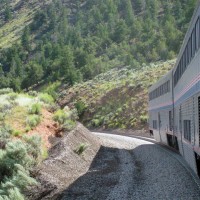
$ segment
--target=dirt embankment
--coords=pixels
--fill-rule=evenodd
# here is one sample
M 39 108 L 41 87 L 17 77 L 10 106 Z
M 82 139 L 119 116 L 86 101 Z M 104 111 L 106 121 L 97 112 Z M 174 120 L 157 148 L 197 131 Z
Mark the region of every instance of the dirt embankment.
M 79 177 L 87 172 L 93 159 L 98 151 L 100 147 L 100 143 L 98 139 L 92 135 L 85 127 L 78 123 L 77 127 L 69 133 L 65 135 L 52 145 L 51 149 L 49 151 L 49 157 L 42 163 L 40 165 L 33 173 L 36 178 L 40 184 L 36 187 L 31 188 L 27 194 L 27 199 L 31 200 L 48 199 L 54 200 L 58 198 L 62 191 L 75 181 Z M 87 145 L 87 147 L 83 153 L 79 155 L 74 151 L 81 146 L 81 144 Z

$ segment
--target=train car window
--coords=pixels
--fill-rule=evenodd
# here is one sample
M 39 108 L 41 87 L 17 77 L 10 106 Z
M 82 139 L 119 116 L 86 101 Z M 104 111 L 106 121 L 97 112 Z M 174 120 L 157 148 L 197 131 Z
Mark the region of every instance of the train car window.
M 150 101 L 167 93 L 170 91 L 170 82 L 169 80 L 163 84 L 151 92 L 149 94 L 149 99 Z
M 192 31 L 191 38 L 191 59 L 193 56 L 193 39 L 194 41 L 193 32 L 195 31 Z
M 170 85 L 170 81 L 168 81 L 168 92 L 170 92 L 170 87 L 171 89 Z
M 172 111 L 169 111 L 169 130 L 172 131 Z
M 184 66 L 183 62 L 184 58 L 184 53 L 181 60 L 181 77 L 183 73 L 183 69 L 184 67 L 183 64 Z
M 189 120 L 185 120 L 183 121 L 184 127 L 184 138 L 188 140 L 189 141 L 191 141 L 191 121 Z
M 195 53 L 195 29 L 193 29 L 192 34 L 192 59 L 194 57 Z
M 199 36 L 199 16 L 198 18 L 195 25 L 195 50 L 197 51 L 198 50 Z
M 189 61 L 189 50 L 188 46 L 189 46 L 187 42 L 186 51 L 186 58 L 187 60 L 186 65 L 188 65 Z
M 185 71 L 187 66 L 187 62 L 186 57 L 187 59 L 187 53 L 185 48 L 184 55 L 184 71 Z
M 190 41 L 190 45 L 189 52 L 190 50 L 189 60 L 189 64 L 191 62 L 192 58 L 192 36 L 191 34 Z
M 157 120 L 153 120 L 153 129 L 157 129 Z
M 197 49 L 196 46 L 196 42 L 197 38 L 196 31 L 197 28 L 195 23 L 194 32 L 194 46 L 195 54 Z
M 200 47 L 200 36 L 199 38 L 200 32 L 200 18 L 198 18 L 198 50 Z

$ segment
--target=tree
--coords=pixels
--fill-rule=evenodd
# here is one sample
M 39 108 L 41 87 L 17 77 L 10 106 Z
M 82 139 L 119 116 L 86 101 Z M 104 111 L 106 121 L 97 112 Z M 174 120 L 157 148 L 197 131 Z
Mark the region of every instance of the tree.
M 21 41 L 22 45 L 23 46 L 25 50 L 29 51 L 30 49 L 30 31 L 28 26 L 26 26 L 22 35 Z
M 6 22 L 10 21 L 12 18 L 12 14 L 11 9 L 9 5 L 6 5 L 6 7 L 4 11 L 4 18 Z
M 127 26 L 124 20 L 121 19 L 117 22 L 115 30 L 113 37 L 113 40 L 118 43 L 119 43 L 126 39 L 127 37 L 127 35 L 129 31 Z
M 22 86 L 26 88 L 38 82 L 43 76 L 44 72 L 42 66 L 37 63 L 32 61 L 32 62 L 29 63 L 26 68 L 26 77 L 23 82 L 22 84 L 24 85 Z
M 134 21 L 135 18 L 134 13 L 132 6 L 132 4 L 130 0 L 127 0 L 123 3 L 125 3 L 125 19 L 128 26 L 129 26 L 133 25 Z

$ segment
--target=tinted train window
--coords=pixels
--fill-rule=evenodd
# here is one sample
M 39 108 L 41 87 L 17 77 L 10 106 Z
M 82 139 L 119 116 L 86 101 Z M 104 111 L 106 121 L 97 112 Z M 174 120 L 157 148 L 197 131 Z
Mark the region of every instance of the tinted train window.
M 149 94 L 149 99 L 150 101 L 167 93 L 170 92 L 170 82 L 169 80 L 163 84 L 151 92 Z
M 183 122 L 184 128 L 184 138 L 188 140 L 189 141 L 191 141 L 191 121 L 189 120 L 184 120 L 184 124 Z
M 172 111 L 169 111 L 169 130 L 172 131 L 172 126 L 173 122 L 171 121 L 173 121 L 172 116 Z
M 157 120 L 153 120 L 153 129 L 157 129 Z
M 198 18 L 193 29 L 191 34 L 188 40 L 187 45 L 186 45 L 180 60 L 178 64 L 175 72 L 174 75 L 173 80 L 174 78 L 174 87 L 175 87 L 179 80 L 182 76 L 182 75 L 185 71 L 187 67 L 191 61 L 195 54 L 198 50 L 200 46 L 200 36 L 199 38 L 200 32 L 200 19 Z

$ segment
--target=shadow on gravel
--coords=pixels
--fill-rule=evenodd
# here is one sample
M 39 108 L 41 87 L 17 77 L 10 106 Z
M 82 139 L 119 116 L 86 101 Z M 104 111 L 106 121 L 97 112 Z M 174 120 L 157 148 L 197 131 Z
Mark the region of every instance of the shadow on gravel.
M 196 199 L 196 194 L 200 195 L 199 189 L 183 167 L 176 161 L 170 155 L 166 157 L 166 151 L 170 151 L 173 154 L 179 156 L 178 154 L 167 149 L 164 152 L 161 148 L 154 144 L 142 144 L 131 150 L 119 149 L 115 148 L 101 147 L 95 157 L 87 173 L 80 177 L 76 181 L 63 191 L 61 195 L 56 198 L 58 200 L 98 200 L 107 199 L 111 191 L 119 191 L 123 193 L 123 199 L 129 200 L 136 199 L 143 199 L 147 200 L 152 199 L 166 199 L 166 193 L 169 198 L 167 199 Z M 122 152 L 129 155 L 129 160 L 125 163 L 121 163 L 120 155 Z M 120 180 L 123 175 L 129 179 L 124 191 Z M 133 166 L 131 174 L 127 171 L 126 166 L 122 171 L 122 167 L 127 164 Z M 165 194 L 162 189 L 158 189 L 158 183 L 160 184 L 164 183 L 165 187 Z M 175 187 L 179 188 L 180 193 L 173 189 Z M 110 198 L 118 200 L 117 196 Z M 174 167 L 171 166 L 171 161 L 174 165 Z M 190 189 L 184 189 L 188 187 Z
M 82 200 L 87 199 L 87 200 L 92 199 L 90 200 L 101 199 L 106 199 L 107 196 L 110 191 L 118 182 L 118 174 L 120 173 L 119 164 L 120 161 L 118 156 L 121 149 L 111 148 L 101 146 L 88 171 L 88 172 L 79 178 L 64 191 L 62 195 L 61 195 L 56 199 L 78 200 L 78 199 Z
M 148 148 L 153 145 L 142 145 L 132 150 L 126 150 L 122 149 L 112 148 L 101 146 L 92 163 L 88 172 L 79 178 L 65 190 L 63 192 L 57 199 L 58 200 L 99 200 L 106 199 L 110 193 L 119 182 L 119 179 L 121 175 L 122 171 L 120 164 L 120 159 L 119 157 L 120 151 L 126 151 L 131 157 L 129 164 L 133 165 L 134 170 L 131 179 L 135 179 L 132 181 L 136 183 L 130 184 L 130 190 L 134 190 L 135 185 L 141 184 L 139 183 L 144 180 L 142 169 L 143 169 L 142 164 L 136 157 L 134 152 L 144 151 L 148 152 Z M 129 163 L 124 163 L 127 164 Z M 126 174 L 126 170 L 125 171 Z

